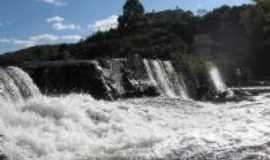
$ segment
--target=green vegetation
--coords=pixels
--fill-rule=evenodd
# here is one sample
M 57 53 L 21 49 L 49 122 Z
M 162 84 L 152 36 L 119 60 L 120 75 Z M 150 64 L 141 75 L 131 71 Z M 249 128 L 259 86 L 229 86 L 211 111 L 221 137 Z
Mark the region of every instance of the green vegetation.
M 16 64 L 20 64 L 26 61 L 53 60 L 74 59 L 118 58 L 129 57 L 136 54 L 142 57 L 149 58 L 170 59 L 178 66 L 180 71 L 181 66 L 191 66 L 182 72 L 192 71 L 199 75 L 203 70 L 201 63 L 201 57 L 209 59 L 218 63 L 221 67 L 223 72 L 227 77 L 226 81 L 233 82 L 235 78 L 234 74 L 237 67 L 253 76 L 253 79 L 263 79 L 270 80 L 270 65 L 269 61 L 270 57 L 269 50 L 270 52 L 270 5 L 268 0 L 258 0 L 253 4 L 235 7 L 223 6 L 205 14 L 204 16 L 195 15 L 191 12 L 179 9 L 163 11 L 155 13 L 144 13 L 143 5 L 137 0 L 128 0 L 123 9 L 123 14 L 119 19 L 119 25 L 118 29 L 97 33 L 76 44 L 68 45 L 38 46 L 7 54 L 0 57 L 0 63 Z
M 124 29 L 130 27 L 128 26 L 132 26 L 133 22 L 144 15 L 144 8 L 142 4 L 141 4 L 139 0 L 127 0 L 127 1 L 123 8 L 123 14 L 120 18 L 119 16 L 119 28 Z
M 202 58 L 204 57 L 196 56 L 191 54 L 183 53 L 185 54 L 178 53 L 179 56 L 174 59 L 173 62 L 175 62 L 174 65 L 179 73 L 179 79 L 183 79 L 189 89 L 189 95 L 192 97 L 200 99 L 207 99 L 212 90 L 208 87 L 211 86 L 211 82 L 208 75 L 208 69 L 206 63 L 209 60 L 206 58 Z

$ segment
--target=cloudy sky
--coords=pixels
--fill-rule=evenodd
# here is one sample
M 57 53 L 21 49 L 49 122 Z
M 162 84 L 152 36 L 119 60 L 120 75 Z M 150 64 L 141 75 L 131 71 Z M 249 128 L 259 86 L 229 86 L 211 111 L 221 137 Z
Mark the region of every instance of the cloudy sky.
M 116 27 L 117 16 L 121 14 L 122 7 L 125 1 L 126 0 L 0 0 L 0 53 L 2 53 L 36 45 L 46 44 L 69 43 L 76 42 L 99 30 L 104 31 L 112 27 Z M 157 10 L 172 9 L 176 8 L 177 6 L 186 10 L 191 10 L 195 12 L 201 9 L 205 9 L 210 10 L 224 4 L 231 5 L 239 5 L 250 2 L 250 0 L 141 0 L 147 11 Z

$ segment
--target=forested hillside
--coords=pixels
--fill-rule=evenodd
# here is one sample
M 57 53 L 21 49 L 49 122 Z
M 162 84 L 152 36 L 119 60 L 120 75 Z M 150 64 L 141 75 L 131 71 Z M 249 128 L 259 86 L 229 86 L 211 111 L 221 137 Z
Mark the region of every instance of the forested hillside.
M 0 62 L 4 64 L 20 64 L 26 61 L 59 60 L 89 59 L 104 58 L 117 58 L 130 57 L 137 55 L 148 58 L 171 59 L 176 64 L 194 63 L 195 67 L 200 59 L 210 59 L 216 61 L 223 69 L 224 73 L 233 79 L 234 73 L 237 68 L 241 69 L 246 78 L 255 79 L 270 79 L 270 64 L 268 61 L 270 57 L 268 53 L 270 51 L 269 30 L 269 5 L 267 1 L 260 1 L 253 4 L 234 7 L 223 6 L 212 11 L 202 16 L 196 15 L 191 12 L 179 9 L 148 13 L 144 13 L 143 8 L 138 8 L 136 16 L 129 15 L 125 12 L 128 8 L 125 5 L 123 15 L 119 19 L 119 28 L 105 32 L 98 32 L 81 41 L 76 44 L 67 45 L 67 44 L 48 46 L 37 46 L 11 53 L 8 53 L 0 57 Z

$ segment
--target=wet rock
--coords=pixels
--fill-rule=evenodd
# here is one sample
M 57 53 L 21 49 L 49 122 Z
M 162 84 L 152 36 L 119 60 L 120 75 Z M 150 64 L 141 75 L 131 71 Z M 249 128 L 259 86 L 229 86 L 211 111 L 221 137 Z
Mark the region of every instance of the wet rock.
M 94 98 L 99 99 L 112 100 L 120 98 L 151 96 L 158 96 L 160 95 L 156 86 L 155 86 L 149 82 L 149 78 L 147 72 L 141 59 L 137 58 L 137 60 L 131 59 L 132 60 L 124 59 L 110 59 L 112 60 L 104 59 L 97 60 L 77 61 L 64 61 L 29 63 L 24 66 L 35 82 L 45 94 L 66 94 L 74 92 L 77 93 L 90 93 Z
M 245 100 L 252 101 L 252 94 L 246 91 L 233 91 L 229 89 L 228 88 L 225 92 L 218 94 L 215 95 L 217 96 L 213 99 L 211 99 L 215 102 L 221 103 L 226 102 L 237 102 Z
M 2 154 L 0 154 L 0 160 L 8 160 L 8 157 L 6 155 Z
M 37 85 L 39 86 L 43 93 L 48 94 L 67 94 L 72 92 L 81 93 L 90 93 L 94 97 L 98 99 L 104 99 L 111 100 L 112 98 L 111 89 L 107 86 L 103 76 L 102 70 L 98 66 L 97 61 L 68 61 L 64 62 L 63 60 L 58 62 L 44 62 L 30 65 L 26 66 L 26 69 L 34 80 Z

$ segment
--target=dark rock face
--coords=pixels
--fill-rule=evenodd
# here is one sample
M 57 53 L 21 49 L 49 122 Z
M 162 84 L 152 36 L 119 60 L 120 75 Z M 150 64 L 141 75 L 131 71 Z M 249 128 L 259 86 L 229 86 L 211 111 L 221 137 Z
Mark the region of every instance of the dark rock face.
M 105 99 L 111 99 L 110 94 L 103 79 L 102 72 L 97 66 L 97 61 L 82 61 L 78 62 L 47 62 L 35 65 L 31 65 L 26 68 L 35 82 L 40 88 L 43 93 L 54 94 L 63 94 L 72 92 L 76 92 L 89 93 L 98 99 L 104 98 Z
M 0 160 L 8 160 L 7 156 L 3 155 L 5 154 L 0 154 Z
M 23 67 L 31 76 L 34 81 L 43 93 L 48 94 L 90 93 L 96 99 L 114 100 L 120 98 L 147 97 L 163 95 L 173 98 L 177 97 L 185 99 L 190 98 L 202 100 L 210 100 L 218 102 L 222 102 L 231 100 L 234 101 L 241 99 L 239 96 L 235 96 L 231 90 L 226 90 L 226 85 L 224 84 L 225 89 L 220 92 L 215 85 L 215 79 L 210 78 L 207 68 L 203 73 L 198 73 L 193 71 L 181 73 L 181 70 L 186 66 L 178 67 L 176 72 L 174 67 L 170 61 L 163 61 L 156 59 L 142 59 L 136 55 L 123 59 L 106 59 L 74 61 L 48 61 L 25 63 Z M 223 83 L 216 80 L 218 84 Z
M 112 99 L 131 97 L 153 96 L 157 96 L 160 94 L 154 85 L 150 83 L 149 78 L 143 64 L 142 60 L 138 58 L 130 60 L 124 59 L 118 59 L 108 60 L 104 59 L 100 60 L 78 61 L 67 61 L 45 62 L 29 63 L 24 65 L 24 69 L 29 73 L 44 94 L 67 94 L 72 92 L 79 93 L 90 93 L 94 98 L 99 99 L 114 100 Z
M 103 69 L 106 82 L 110 85 L 116 94 L 116 97 L 121 97 L 126 98 L 133 97 L 154 96 L 158 96 L 159 94 L 158 90 L 157 89 L 150 81 L 147 72 L 143 63 L 141 59 L 137 58 L 133 59 L 121 59 L 105 60 L 101 60 L 101 65 Z

